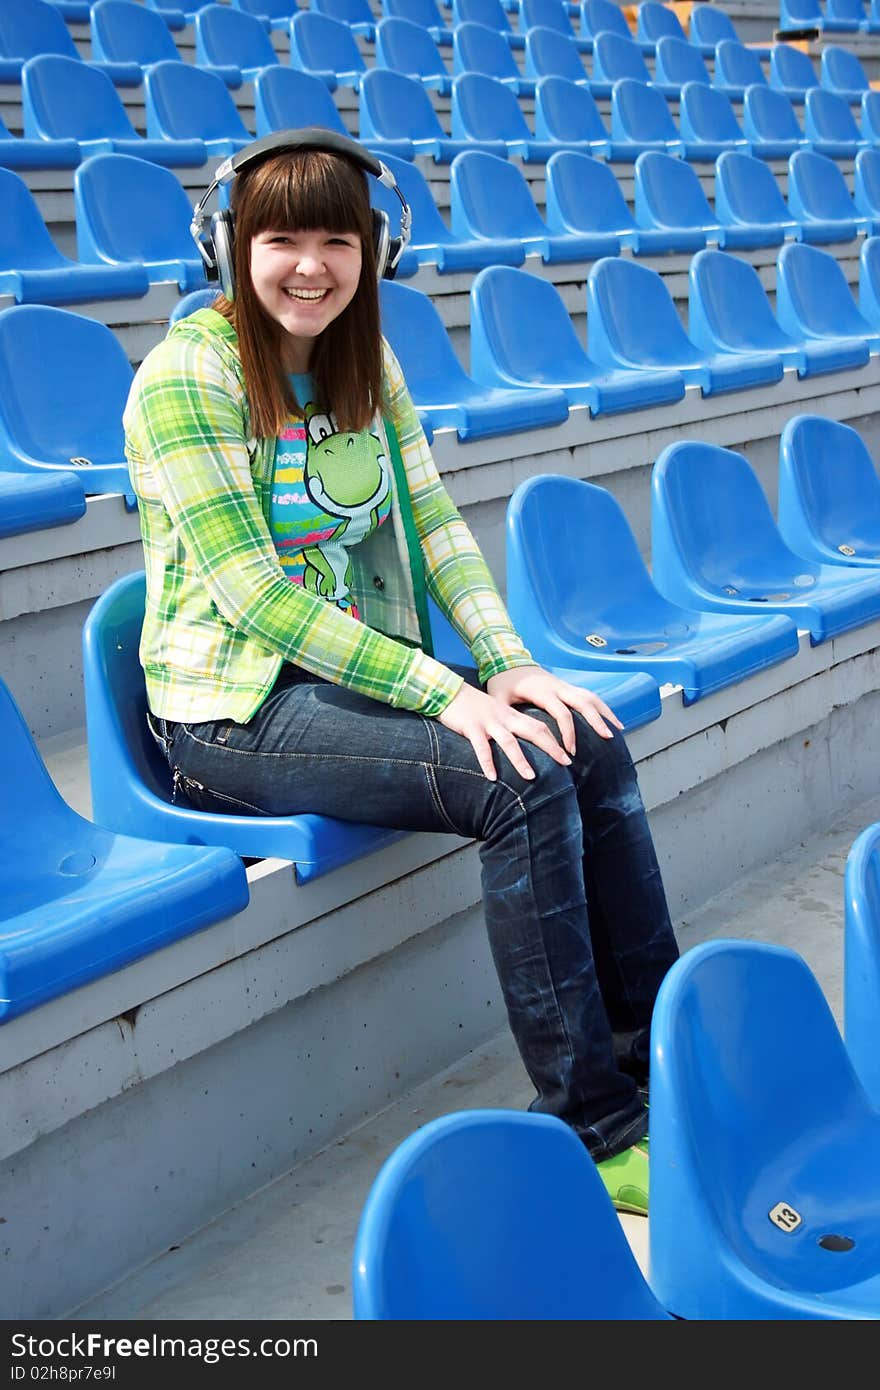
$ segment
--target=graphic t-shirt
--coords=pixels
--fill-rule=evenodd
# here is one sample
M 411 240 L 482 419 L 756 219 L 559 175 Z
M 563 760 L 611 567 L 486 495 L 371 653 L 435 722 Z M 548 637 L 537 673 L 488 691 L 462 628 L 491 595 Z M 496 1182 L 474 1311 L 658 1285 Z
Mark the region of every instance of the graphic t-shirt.
M 389 464 L 381 438 L 370 430 L 354 432 L 339 431 L 333 414 L 324 412 L 313 402 L 313 385 L 309 374 L 290 377 L 304 418 L 290 417 L 277 438 L 274 463 L 270 525 L 276 551 L 287 578 L 359 618 L 350 594 L 349 551 L 387 519 L 391 505 Z

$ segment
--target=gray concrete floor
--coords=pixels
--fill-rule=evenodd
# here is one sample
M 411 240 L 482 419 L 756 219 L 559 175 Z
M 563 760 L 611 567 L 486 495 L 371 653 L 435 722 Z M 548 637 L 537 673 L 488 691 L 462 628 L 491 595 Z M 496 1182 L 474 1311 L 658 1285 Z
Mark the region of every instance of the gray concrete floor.
M 482 1107 L 525 1108 L 533 1092 L 506 1030 L 489 1044 L 467 1055 L 454 1067 L 428 1081 L 347 1136 L 71 1315 L 71 1320 L 122 1319 L 170 1320 L 189 1319 L 349 1319 L 351 1315 L 350 1262 L 360 1211 L 372 1181 L 385 1158 L 413 1129 L 435 1117 L 455 1110 Z M 839 819 L 827 832 L 795 846 L 781 858 L 722 893 L 676 925 L 682 951 L 709 938 L 734 937 L 767 940 L 798 949 L 818 978 L 839 1023 L 842 1005 L 843 875 L 847 852 L 859 831 L 880 818 L 880 797 Z M 644 1269 L 647 1250 L 647 1220 L 626 1216 L 622 1221 L 637 1259 Z

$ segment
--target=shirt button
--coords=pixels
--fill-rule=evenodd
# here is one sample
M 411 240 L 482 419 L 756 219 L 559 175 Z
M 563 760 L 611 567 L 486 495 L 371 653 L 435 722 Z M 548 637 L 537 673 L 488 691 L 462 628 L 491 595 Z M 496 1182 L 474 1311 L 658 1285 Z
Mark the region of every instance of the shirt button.
M 384 581 L 381 576 L 375 575 L 372 580 L 374 587 L 378 590 L 383 590 L 385 586 Z

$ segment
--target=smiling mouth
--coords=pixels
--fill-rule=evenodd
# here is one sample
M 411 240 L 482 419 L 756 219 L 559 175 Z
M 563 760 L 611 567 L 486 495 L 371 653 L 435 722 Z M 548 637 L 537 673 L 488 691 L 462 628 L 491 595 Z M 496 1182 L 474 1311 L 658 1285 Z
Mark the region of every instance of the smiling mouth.
M 296 289 L 285 286 L 284 291 L 287 296 L 301 302 L 318 302 L 324 298 L 330 292 L 328 288 L 316 289 Z

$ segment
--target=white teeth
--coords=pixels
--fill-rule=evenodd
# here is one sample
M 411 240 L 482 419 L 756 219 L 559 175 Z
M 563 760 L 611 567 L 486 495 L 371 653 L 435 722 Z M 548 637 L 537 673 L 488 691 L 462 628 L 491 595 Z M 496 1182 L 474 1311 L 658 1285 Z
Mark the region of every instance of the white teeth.
M 285 293 L 290 297 L 297 299 L 312 301 L 322 299 L 328 291 L 324 289 L 306 290 L 308 289 L 296 289 L 285 287 Z

